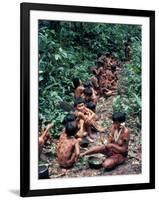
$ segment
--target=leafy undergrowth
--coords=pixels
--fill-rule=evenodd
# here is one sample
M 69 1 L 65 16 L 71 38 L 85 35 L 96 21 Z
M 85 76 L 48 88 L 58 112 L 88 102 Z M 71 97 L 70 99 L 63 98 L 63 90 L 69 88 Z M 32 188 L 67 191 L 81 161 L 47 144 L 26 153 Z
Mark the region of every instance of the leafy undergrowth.
M 39 20 L 39 35 L 38 39 L 39 45 L 39 130 L 50 122 L 54 125 L 51 131 L 53 138 L 58 138 L 62 128 L 62 122 L 66 114 L 59 106 L 59 101 L 66 101 L 71 104 L 73 101 L 73 93 L 74 91 L 72 81 L 73 78 L 77 77 L 83 81 L 88 80 L 92 75 L 90 72 L 90 66 L 94 66 L 97 59 L 98 55 L 102 53 L 111 52 L 117 59 L 122 61 L 124 58 L 124 42 L 130 40 L 131 40 L 131 63 L 125 64 L 123 74 L 124 72 L 124 79 L 121 83 L 121 87 L 119 87 L 119 95 L 114 99 L 113 110 L 118 110 L 126 112 L 128 114 L 134 114 L 139 124 L 141 121 L 140 117 L 141 111 L 141 90 L 141 65 L 140 67 L 141 59 L 141 26 L 133 25 L 116 24 L 69 22 Z
M 54 124 L 51 130 L 52 138 L 52 143 L 44 148 L 39 163 L 49 163 L 50 167 L 50 178 L 65 177 L 76 177 L 106 175 L 133 174 L 137 174 L 141 173 L 141 95 L 141 26 L 113 24 L 88 23 L 74 22 L 58 22 L 40 21 L 39 24 L 39 130 L 50 122 Z M 73 103 L 73 90 L 72 79 L 76 77 L 80 78 L 83 82 L 89 79 L 92 75 L 89 70 L 95 63 L 99 54 L 106 52 L 111 52 L 117 59 L 121 61 L 121 69 L 118 84 L 118 95 L 114 97 L 109 97 L 108 99 L 100 98 L 97 105 L 97 114 L 100 119 L 100 123 L 109 130 L 105 134 L 109 133 L 111 124 L 111 116 L 114 111 L 118 111 L 125 112 L 127 115 L 126 125 L 130 131 L 130 137 L 128 158 L 126 162 L 111 171 L 105 171 L 101 168 L 97 170 L 90 168 L 88 164 L 88 156 L 79 159 L 72 169 L 65 171 L 60 168 L 56 160 L 56 146 L 59 135 L 63 127 L 62 122 L 67 113 L 60 109 L 59 104 L 60 101 L 65 101 L 71 104 Z M 126 41 L 131 38 L 131 46 L 132 50 L 131 55 L 131 62 L 123 62 L 124 56 L 124 41 Z M 99 144 L 105 135 L 99 133 L 95 133 L 95 143 L 89 144 L 88 148 Z M 81 152 L 87 150 L 82 148 L 81 148 Z

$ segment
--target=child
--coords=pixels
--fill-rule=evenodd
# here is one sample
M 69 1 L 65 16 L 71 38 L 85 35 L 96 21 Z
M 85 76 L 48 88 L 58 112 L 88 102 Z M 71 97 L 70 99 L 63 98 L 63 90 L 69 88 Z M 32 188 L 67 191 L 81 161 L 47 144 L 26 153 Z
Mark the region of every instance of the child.
M 98 62 L 97 63 L 97 67 L 93 67 L 92 71 L 94 75 L 94 76 L 91 77 L 91 82 L 93 87 L 97 94 L 99 94 L 100 90 L 99 92 L 99 81 L 100 77 L 105 71 L 104 67 L 104 63 Z
M 75 139 L 75 136 L 77 131 L 77 127 L 75 122 L 69 122 L 66 124 L 65 131 L 61 133 L 59 141 L 57 147 L 57 159 L 60 166 L 60 167 L 65 168 L 71 168 L 77 160 L 79 156 L 80 153 L 79 140 Z
M 113 121 L 113 124 L 111 129 L 111 133 L 110 135 L 105 142 L 105 144 L 98 146 L 93 147 L 90 149 L 81 154 L 81 156 L 99 153 L 101 153 L 107 156 L 108 158 L 105 159 L 103 163 L 103 166 L 104 168 L 109 170 L 117 166 L 118 165 L 123 163 L 126 159 L 128 152 L 129 135 L 129 131 L 128 130 L 125 126 L 124 121 L 125 123 L 125 114 L 120 112 L 115 112 L 112 117 Z
M 93 72 L 96 76 L 98 80 L 98 76 L 99 78 L 101 74 L 102 75 L 104 71 L 104 67 L 103 69 L 104 65 L 104 62 L 97 62 L 97 67 L 93 69 Z

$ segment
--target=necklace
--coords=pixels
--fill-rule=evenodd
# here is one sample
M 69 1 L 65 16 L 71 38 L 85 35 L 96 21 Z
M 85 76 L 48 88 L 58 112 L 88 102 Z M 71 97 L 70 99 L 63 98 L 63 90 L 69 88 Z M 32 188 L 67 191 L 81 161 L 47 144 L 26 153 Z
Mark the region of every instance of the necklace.
M 115 142 L 117 142 L 121 134 L 122 130 L 122 127 L 118 132 L 117 128 L 114 133 L 114 138 Z

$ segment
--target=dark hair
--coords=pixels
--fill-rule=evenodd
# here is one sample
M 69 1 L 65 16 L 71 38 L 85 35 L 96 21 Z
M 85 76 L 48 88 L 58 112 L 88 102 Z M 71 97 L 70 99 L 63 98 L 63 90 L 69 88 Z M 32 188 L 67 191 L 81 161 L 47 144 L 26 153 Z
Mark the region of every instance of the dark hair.
M 92 70 L 93 75 L 97 75 L 96 74 L 95 70 Z
M 105 53 L 106 58 L 107 57 L 110 57 L 111 55 L 111 54 L 107 52 L 108 53 Z
M 76 123 L 72 122 L 68 122 L 65 127 L 66 132 L 67 136 L 74 136 L 75 135 L 77 131 L 77 127 Z
M 92 85 L 91 81 L 87 81 L 83 84 L 84 86 L 85 87 L 92 87 Z
M 129 45 L 132 41 L 131 38 L 128 38 L 127 42 Z
M 90 102 L 85 103 L 85 104 L 87 107 L 88 108 L 93 111 L 95 110 L 96 106 L 93 102 L 90 101 Z
M 124 43 L 125 46 L 129 46 L 129 43 L 127 42 Z
M 92 92 L 93 93 L 91 88 L 88 87 L 84 89 L 84 94 L 88 96 L 92 96 Z
M 114 64 L 112 66 L 111 64 L 111 69 L 114 73 L 116 70 L 116 65 Z
M 104 61 L 97 61 L 97 67 L 100 67 L 104 65 Z
M 76 117 L 74 114 L 67 114 L 64 119 L 63 122 L 63 123 L 65 126 L 67 122 L 75 121 Z
M 74 107 L 75 107 L 79 104 L 84 103 L 84 99 L 80 97 L 76 99 L 75 99 L 74 103 Z
M 74 78 L 73 80 L 73 84 L 75 89 L 79 86 L 80 86 L 80 79 L 78 78 Z
M 113 114 L 112 118 L 113 122 L 121 122 L 119 123 L 125 122 L 126 118 L 126 117 L 125 113 L 120 112 L 117 112 L 113 113 Z
M 97 59 L 98 58 L 102 56 L 102 53 L 98 53 L 97 55 Z

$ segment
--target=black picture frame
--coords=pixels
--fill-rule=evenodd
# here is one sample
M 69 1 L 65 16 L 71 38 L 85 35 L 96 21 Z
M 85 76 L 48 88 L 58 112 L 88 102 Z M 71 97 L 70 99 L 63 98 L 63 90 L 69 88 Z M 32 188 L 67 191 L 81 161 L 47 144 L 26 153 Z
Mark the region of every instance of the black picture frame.
M 92 7 L 75 6 L 67 5 L 53 5 L 45 4 L 25 3 L 21 3 L 20 8 L 21 14 L 20 18 L 21 26 L 21 56 L 20 54 L 21 60 L 20 64 L 21 70 L 21 80 L 20 84 L 21 88 L 20 90 L 21 94 L 21 105 L 20 109 L 21 111 L 20 116 L 21 122 L 20 130 L 21 134 L 20 149 L 20 194 L 23 197 L 45 195 L 75 194 L 76 193 L 91 193 L 113 191 L 135 190 L 146 189 L 151 189 L 155 188 L 155 11 L 145 10 L 118 9 L 116 8 Z M 150 114 L 149 118 L 150 126 L 149 135 L 150 139 L 149 143 L 150 147 L 150 161 L 149 165 L 150 169 L 150 178 L 149 183 L 124 184 L 120 185 L 110 185 L 81 187 L 52 189 L 47 189 L 31 190 L 30 187 L 30 122 L 30 69 L 30 37 L 30 10 L 43 11 L 57 11 L 64 12 L 87 13 L 99 14 L 131 16 L 148 17 L 150 21 L 150 35 L 149 39 L 150 43 L 150 72 L 149 76 L 150 80 L 150 106 L 149 104 Z

